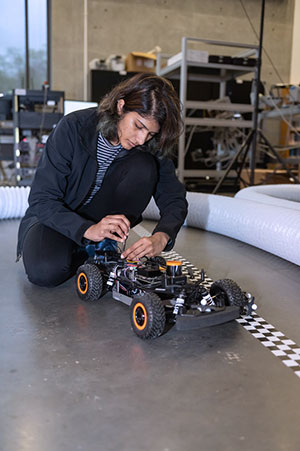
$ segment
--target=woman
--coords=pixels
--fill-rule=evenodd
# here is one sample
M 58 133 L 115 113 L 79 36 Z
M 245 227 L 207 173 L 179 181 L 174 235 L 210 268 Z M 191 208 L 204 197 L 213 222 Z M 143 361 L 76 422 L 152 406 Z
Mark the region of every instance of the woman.
M 187 214 L 187 206 L 184 187 L 176 177 L 173 163 L 167 157 L 178 140 L 181 125 L 179 100 L 170 82 L 161 77 L 150 74 L 139 74 L 118 85 L 103 99 L 98 107 L 71 113 L 61 120 L 49 137 L 38 166 L 29 197 L 29 206 L 19 228 L 17 257 L 22 255 L 27 276 L 32 283 L 42 286 L 56 286 L 71 277 L 87 255 L 83 246 L 90 242 L 106 242 L 109 238 L 114 244 L 125 242 L 129 229 L 141 221 L 141 215 L 153 195 L 160 212 L 161 217 L 151 237 L 143 237 L 122 253 L 122 257 L 135 260 L 145 256 L 154 256 L 172 248 L 177 234 Z

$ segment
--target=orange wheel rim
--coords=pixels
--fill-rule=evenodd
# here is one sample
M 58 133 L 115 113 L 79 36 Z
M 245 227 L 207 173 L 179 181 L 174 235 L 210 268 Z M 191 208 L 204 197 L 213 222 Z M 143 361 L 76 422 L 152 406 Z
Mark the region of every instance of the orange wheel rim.
M 78 289 L 81 294 L 86 294 L 86 293 L 88 289 L 88 280 L 86 274 L 82 272 L 83 273 L 80 273 L 77 279 L 77 285 Z
M 134 307 L 133 312 L 133 321 L 136 328 L 141 331 L 144 330 L 147 324 L 147 312 L 145 307 L 142 303 L 138 302 Z

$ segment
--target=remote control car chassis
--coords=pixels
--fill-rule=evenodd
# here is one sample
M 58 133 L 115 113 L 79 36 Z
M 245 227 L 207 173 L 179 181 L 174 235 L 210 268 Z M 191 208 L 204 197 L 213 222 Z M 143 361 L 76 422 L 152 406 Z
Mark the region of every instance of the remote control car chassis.
M 143 339 L 152 339 L 161 335 L 165 329 L 166 324 L 175 323 L 178 330 L 192 329 L 220 324 L 236 319 L 242 314 L 250 314 L 255 307 L 254 298 L 248 293 L 243 292 L 236 282 L 230 279 L 224 279 L 213 282 L 209 288 L 205 281 L 205 273 L 202 269 L 200 279 L 195 277 L 192 270 L 188 268 L 188 276 L 183 274 L 181 261 L 167 261 L 162 257 L 145 258 L 140 261 L 132 261 L 121 259 L 119 252 L 106 252 L 96 251 L 95 256 L 90 258 L 78 268 L 76 276 L 76 290 L 81 299 L 87 301 L 97 301 L 108 291 L 112 291 L 112 297 L 116 300 L 126 304 L 130 307 L 130 318 L 132 327 L 137 336 Z

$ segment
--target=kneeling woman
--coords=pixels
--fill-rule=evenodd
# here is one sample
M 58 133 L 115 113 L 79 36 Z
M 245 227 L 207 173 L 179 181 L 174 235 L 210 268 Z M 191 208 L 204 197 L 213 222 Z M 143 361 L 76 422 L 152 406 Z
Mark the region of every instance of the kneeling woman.
M 99 242 L 112 238 L 116 243 L 125 241 L 130 229 L 140 222 L 142 213 L 153 195 L 160 212 L 160 219 L 151 236 L 141 238 L 124 252 L 123 257 L 135 260 L 145 256 L 151 257 L 173 247 L 177 234 L 187 214 L 187 206 L 184 187 L 177 179 L 174 166 L 168 156 L 178 141 L 181 127 L 179 100 L 170 82 L 163 78 L 150 74 L 139 74 L 118 85 L 100 102 L 99 107 L 78 111 L 65 116 L 50 135 L 38 166 L 29 197 L 29 206 L 19 228 L 17 254 L 22 257 L 28 278 L 32 283 L 42 286 L 56 286 L 71 277 L 87 255 L 83 248 L 88 241 Z

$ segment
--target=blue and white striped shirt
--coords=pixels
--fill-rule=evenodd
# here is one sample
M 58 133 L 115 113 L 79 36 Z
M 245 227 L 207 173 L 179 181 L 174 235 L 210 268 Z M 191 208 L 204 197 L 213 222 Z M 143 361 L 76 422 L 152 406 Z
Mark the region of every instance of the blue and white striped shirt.
M 121 144 L 114 146 L 107 140 L 103 137 L 101 133 L 99 132 L 97 144 L 97 172 L 95 181 L 93 186 L 86 200 L 85 199 L 84 205 L 89 204 L 95 195 L 100 189 L 106 172 L 109 167 L 113 161 L 122 149 Z

